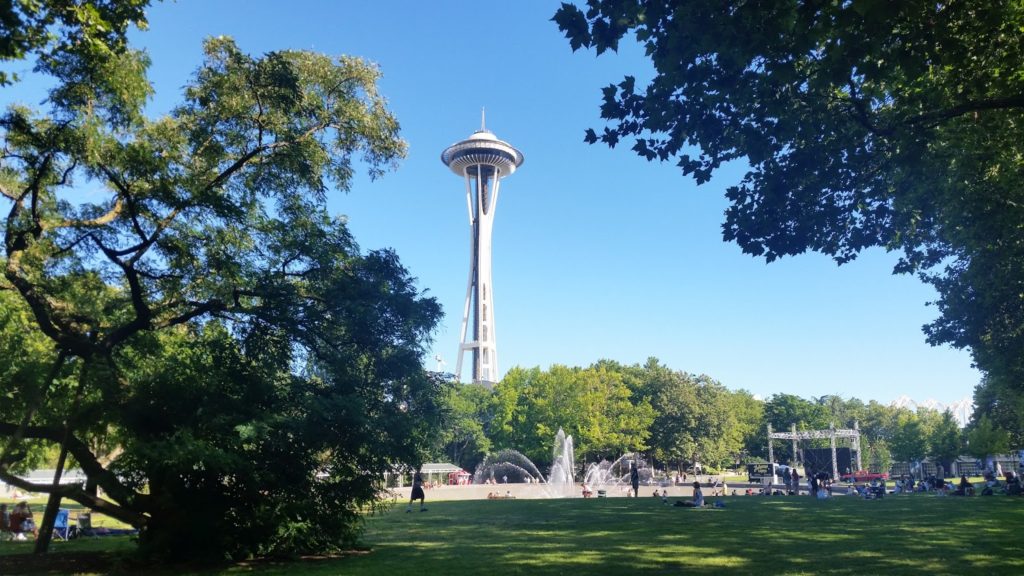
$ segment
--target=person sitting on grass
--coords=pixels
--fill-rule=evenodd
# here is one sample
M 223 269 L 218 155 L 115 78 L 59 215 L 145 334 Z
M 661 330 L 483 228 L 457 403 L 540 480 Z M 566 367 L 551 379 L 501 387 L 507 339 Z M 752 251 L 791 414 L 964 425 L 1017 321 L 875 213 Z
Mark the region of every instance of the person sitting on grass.
M 1006 485 L 1006 495 L 1019 496 L 1022 492 L 1020 480 L 1018 476 L 1012 471 L 1008 471 L 1005 473 Z
M 966 475 L 962 475 L 958 486 L 956 490 L 953 494 L 959 496 L 974 496 L 974 487 L 967 478 Z
M 32 533 L 34 539 L 38 537 L 38 531 L 33 518 L 33 514 L 27 502 L 23 501 L 16 505 L 10 515 L 10 523 L 11 531 L 17 533 L 23 539 L 25 533 Z
M 698 481 L 693 482 L 693 500 L 689 501 L 676 501 L 674 506 L 679 507 L 686 507 L 699 508 L 704 506 L 704 498 L 699 480 Z

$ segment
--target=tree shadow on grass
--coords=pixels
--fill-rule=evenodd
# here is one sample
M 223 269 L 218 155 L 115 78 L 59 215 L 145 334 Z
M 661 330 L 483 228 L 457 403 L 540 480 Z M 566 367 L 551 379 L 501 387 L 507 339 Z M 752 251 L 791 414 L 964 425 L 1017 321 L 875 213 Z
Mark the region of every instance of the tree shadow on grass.
M 965 499 L 907 496 L 870 502 L 851 497 L 820 501 L 806 497 L 725 498 L 726 508 L 697 510 L 665 506 L 657 499 L 466 502 L 436 504 L 427 517 L 385 516 L 371 523 L 366 542 L 375 548 L 371 565 L 399 569 L 404 560 L 454 570 L 475 570 L 492 565 L 532 574 L 585 573 L 678 573 L 699 574 L 765 572 L 776 574 L 911 574 L 928 573 L 965 574 L 996 570 L 1021 573 L 1024 563 L 1017 555 L 1015 534 L 1024 528 L 1024 501 L 1003 499 Z

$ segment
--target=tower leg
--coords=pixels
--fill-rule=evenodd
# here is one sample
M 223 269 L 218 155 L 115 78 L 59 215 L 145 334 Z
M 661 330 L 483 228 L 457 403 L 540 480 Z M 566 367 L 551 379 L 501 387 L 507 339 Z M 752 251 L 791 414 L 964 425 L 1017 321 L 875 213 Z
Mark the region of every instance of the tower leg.
M 456 375 L 460 382 L 463 356 L 467 350 L 471 355 L 473 382 L 493 383 L 498 374 L 491 267 L 491 241 L 494 217 L 501 173 L 498 169 L 485 165 L 474 165 L 466 168 L 464 173 L 471 231 L 471 254 L 470 271 L 460 333 L 460 347 Z

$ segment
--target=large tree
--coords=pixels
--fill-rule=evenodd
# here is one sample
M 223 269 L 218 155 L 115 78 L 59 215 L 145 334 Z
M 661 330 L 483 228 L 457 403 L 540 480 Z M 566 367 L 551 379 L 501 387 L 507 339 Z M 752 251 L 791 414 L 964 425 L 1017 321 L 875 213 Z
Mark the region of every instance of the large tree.
M 1010 384 L 1006 379 L 991 376 L 987 376 L 976 386 L 973 398 L 975 407 L 972 416 L 972 422 L 977 422 L 982 416 L 986 416 L 992 422 L 1009 433 L 1012 446 L 1024 446 L 1024 390 Z
M 933 424 L 929 433 L 928 443 L 929 447 L 929 456 L 939 462 L 944 463 L 948 471 L 950 463 L 955 461 L 962 454 L 963 443 L 962 432 L 956 420 L 950 411 L 944 411 Z
M 770 260 L 811 250 L 829 254 L 842 264 L 872 245 L 902 253 L 897 272 L 917 273 L 937 289 L 940 317 L 925 328 L 929 342 L 970 348 L 978 366 L 1020 390 L 1024 383 L 1024 220 L 1024 3 L 1014 0 L 939 2 L 920 0 L 893 3 L 858 0 L 850 2 L 789 1 L 724 3 L 714 0 L 586 0 L 586 11 L 564 3 L 554 18 L 574 49 L 613 50 L 631 32 L 654 64 L 655 76 L 645 87 L 631 77 L 605 88 L 601 116 L 609 122 L 601 133 L 588 129 L 585 140 L 614 146 L 625 140 L 645 159 L 675 160 L 684 173 L 703 183 L 724 163 L 739 159 L 750 166 L 741 182 L 729 188 L 723 235 L 748 253 Z
M 0 116 L 0 200 L 9 206 L 4 224 L 3 315 L 29 325 L 31 337 L 11 353 L 49 364 L 0 373 L 18 411 L 3 409 L 0 479 L 20 487 L 52 494 L 47 518 L 65 496 L 142 528 L 142 542 L 160 551 L 193 550 L 217 555 L 285 552 L 327 548 L 352 535 L 358 508 L 375 502 L 383 473 L 398 460 L 416 464 L 440 387 L 421 367 L 423 347 L 441 313 L 435 301 L 422 297 L 396 256 L 388 250 L 362 254 L 342 220 L 325 213 L 325 197 L 334 190 L 347 191 L 357 168 L 379 176 L 405 154 L 396 123 L 376 90 L 377 68 L 356 58 L 287 51 L 250 58 L 225 37 L 206 42 L 206 60 L 186 89 L 184 103 L 164 118 L 144 117 L 146 57 L 136 52 L 115 49 L 99 60 L 69 51 L 39 67 L 56 81 L 45 113 L 13 107 Z M 29 443 L 60 446 L 60 465 L 73 458 L 105 496 L 78 486 L 30 485 L 13 474 Z M 199 534 L 183 521 L 194 507 L 208 506 L 217 529 Z M 112 434 L 121 449 L 111 460 L 99 452 Z M 0 337 L 4 350 L 18 341 Z M 260 526 L 239 539 L 239 529 Z
M 987 415 L 983 414 L 974 422 L 966 434 L 967 438 L 966 449 L 968 453 L 980 459 L 986 459 L 990 456 L 1006 453 L 1010 449 L 1008 432 L 994 424 Z
M 901 462 L 916 462 L 928 455 L 930 451 L 928 430 L 926 422 L 916 414 L 907 409 L 901 409 L 896 412 L 895 421 L 895 426 L 888 443 L 893 458 Z
M 547 370 L 512 368 L 495 388 L 494 400 L 495 404 L 494 443 L 497 448 L 514 448 L 524 453 L 542 467 L 551 461 L 553 441 L 559 428 L 574 438 L 575 454 L 583 461 L 618 456 L 626 452 L 639 451 L 647 447 L 649 427 L 654 418 L 654 410 L 646 399 L 634 399 L 631 391 L 624 382 L 623 373 L 605 361 L 586 368 L 555 365 Z
M 491 442 L 487 435 L 487 431 L 493 424 L 493 404 L 491 392 L 481 384 L 468 384 L 452 387 L 445 396 L 445 404 L 448 414 L 440 439 L 441 447 L 439 451 L 450 462 L 468 470 L 474 470 L 491 449 Z

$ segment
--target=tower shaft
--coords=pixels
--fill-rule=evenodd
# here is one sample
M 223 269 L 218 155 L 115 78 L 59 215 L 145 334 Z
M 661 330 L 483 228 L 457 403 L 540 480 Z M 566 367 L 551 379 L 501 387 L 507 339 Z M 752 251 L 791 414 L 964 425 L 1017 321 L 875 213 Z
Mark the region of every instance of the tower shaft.
M 492 233 L 501 176 L 500 168 L 485 164 L 466 165 L 464 174 L 471 239 L 470 268 L 460 336 L 461 342 L 455 376 L 461 379 L 462 369 L 465 353 L 470 351 L 472 381 L 486 384 L 493 383 L 499 375 L 498 366 L 493 299 L 492 266 Z

